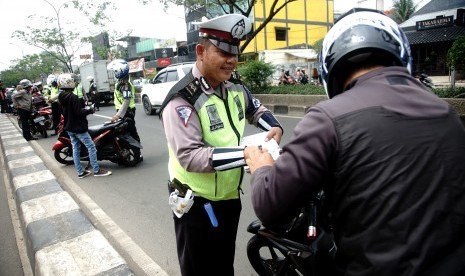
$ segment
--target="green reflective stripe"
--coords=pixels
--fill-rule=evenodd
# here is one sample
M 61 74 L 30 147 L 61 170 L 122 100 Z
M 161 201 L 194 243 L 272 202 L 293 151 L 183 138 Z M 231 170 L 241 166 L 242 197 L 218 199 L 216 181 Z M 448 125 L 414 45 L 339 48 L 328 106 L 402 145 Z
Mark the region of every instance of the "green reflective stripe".
M 119 110 L 121 107 L 124 101 L 123 95 L 122 94 L 119 90 L 119 84 L 118 82 L 115 86 L 114 93 L 114 105 L 116 110 Z M 131 88 L 132 96 L 130 100 L 129 107 L 130 109 L 135 108 L 135 89 L 133 85 L 129 81 L 129 84 Z
M 50 92 L 51 97 L 53 97 L 57 95 L 59 91 L 60 90 L 56 87 L 51 87 Z
M 194 105 L 194 109 L 195 108 L 198 113 L 199 111 L 204 104 L 208 101 L 209 97 L 204 93 L 203 92 L 201 96 L 199 96 Z
M 82 98 L 83 96 L 82 85 L 80 82 L 77 87 L 75 87 L 74 91 L 73 89 L 73 94 L 77 95 L 79 97 L 77 98 Z

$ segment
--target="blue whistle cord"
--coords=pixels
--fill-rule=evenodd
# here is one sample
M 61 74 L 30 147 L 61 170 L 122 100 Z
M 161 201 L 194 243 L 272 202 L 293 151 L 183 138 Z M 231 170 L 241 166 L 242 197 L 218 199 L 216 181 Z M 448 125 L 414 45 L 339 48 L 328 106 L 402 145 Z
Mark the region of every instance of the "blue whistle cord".
M 208 215 L 210 220 L 213 227 L 218 227 L 218 222 L 213 209 L 212 205 L 209 202 L 204 204 L 204 207 Z

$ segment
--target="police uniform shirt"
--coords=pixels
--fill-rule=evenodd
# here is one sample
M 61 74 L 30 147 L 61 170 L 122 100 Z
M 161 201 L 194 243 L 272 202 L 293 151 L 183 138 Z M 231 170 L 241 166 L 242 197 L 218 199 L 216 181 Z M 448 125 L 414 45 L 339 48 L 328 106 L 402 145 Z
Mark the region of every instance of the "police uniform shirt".
M 206 146 L 203 141 L 202 129 L 200 123 L 198 115 L 193 106 L 181 97 L 174 97 L 163 110 L 163 124 L 165 131 L 168 144 L 170 145 L 181 165 L 189 171 L 198 172 L 213 172 L 215 171 L 210 162 L 214 148 Z M 248 122 L 252 121 L 256 126 L 258 120 L 262 114 L 268 110 L 262 104 L 254 114 L 252 118 L 247 118 Z M 199 79 L 203 76 L 195 64 L 192 70 L 193 77 Z M 221 84 L 222 91 L 220 96 L 225 97 L 224 89 L 232 86 L 232 83 L 226 81 Z M 203 92 L 210 95 L 217 92 L 212 88 L 207 90 L 202 87 Z M 245 92 L 245 109 L 247 109 L 249 100 Z M 181 122 L 180 112 L 186 114 Z

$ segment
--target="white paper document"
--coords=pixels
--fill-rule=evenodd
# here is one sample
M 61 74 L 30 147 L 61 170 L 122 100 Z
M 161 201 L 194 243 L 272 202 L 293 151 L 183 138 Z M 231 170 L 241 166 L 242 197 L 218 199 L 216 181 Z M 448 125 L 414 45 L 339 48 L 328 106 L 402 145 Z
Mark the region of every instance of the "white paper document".
M 243 137 L 242 142 L 241 140 L 241 145 L 248 146 L 257 146 L 261 145 L 263 149 L 266 149 L 270 153 L 274 160 L 275 160 L 279 157 L 281 150 L 281 149 L 277 143 L 274 139 L 268 140 L 270 141 L 265 141 L 266 135 L 267 137 L 267 132 L 262 132 L 260 133 Z

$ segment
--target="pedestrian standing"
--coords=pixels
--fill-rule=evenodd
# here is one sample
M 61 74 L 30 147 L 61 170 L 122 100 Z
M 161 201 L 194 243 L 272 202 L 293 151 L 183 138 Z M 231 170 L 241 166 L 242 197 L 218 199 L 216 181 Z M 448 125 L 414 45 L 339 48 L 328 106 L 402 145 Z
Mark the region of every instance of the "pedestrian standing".
M 0 81 L 0 105 L 1 113 L 3 113 L 7 112 L 7 100 L 6 89 L 3 87 L 3 83 L 1 79 Z
M 32 89 L 33 85 L 31 81 L 27 79 L 22 79 L 16 89 L 17 91 L 12 97 L 13 102 L 16 108 L 21 121 L 21 125 L 23 137 L 28 141 L 33 140 L 37 140 L 37 138 L 32 136 L 30 130 L 30 126 L 32 107 Z
M 234 275 L 235 244 L 241 208 L 241 183 L 244 172 L 244 146 L 239 146 L 247 123 L 253 124 L 264 131 L 268 131 L 267 139 L 274 138 L 279 144 L 283 131 L 278 121 L 251 93 L 243 84 L 235 71 L 238 61 L 240 40 L 251 30 L 252 24 L 247 17 L 237 14 L 228 14 L 200 23 L 200 36 L 196 49 L 197 58 L 194 68 L 172 88 L 162 105 L 160 113 L 168 144 L 170 182 L 186 184 L 194 194 L 193 203 L 188 212 L 179 217 L 178 209 L 173 208 L 178 258 L 183 276 L 209 275 Z M 172 192 L 170 199 L 176 197 L 174 188 L 170 188 Z
M 64 124 L 63 127 L 68 134 L 71 140 L 73 152 L 73 161 L 78 174 L 78 178 L 83 178 L 89 176 L 91 172 L 83 169 L 80 158 L 81 146 L 81 142 L 87 149 L 88 155 L 90 163 L 93 169 L 94 176 L 107 176 L 112 174 L 112 172 L 101 168 L 97 161 L 97 151 L 94 143 L 88 132 L 88 126 L 87 115 L 91 114 L 95 111 L 91 108 L 88 109 L 82 106 L 78 96 L 74 94 L 75 84 L 72 74 L 61 74 L 58 78 L 57 82 L 60 89 L 62 90 L 58 97 L 59 102 L 63 109 Z

